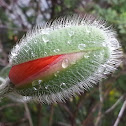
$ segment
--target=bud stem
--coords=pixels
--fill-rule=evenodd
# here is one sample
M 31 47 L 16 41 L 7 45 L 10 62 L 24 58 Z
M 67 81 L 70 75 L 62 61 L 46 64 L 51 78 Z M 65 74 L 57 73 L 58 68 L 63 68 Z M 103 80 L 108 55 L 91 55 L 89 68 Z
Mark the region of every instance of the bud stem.
M 0 99 L 4 97 L 5 97 L 5 95 L 9 93 L 11 91 L 10 88 L 10 79 L 8 78 L 6 78 L 0 86 Z

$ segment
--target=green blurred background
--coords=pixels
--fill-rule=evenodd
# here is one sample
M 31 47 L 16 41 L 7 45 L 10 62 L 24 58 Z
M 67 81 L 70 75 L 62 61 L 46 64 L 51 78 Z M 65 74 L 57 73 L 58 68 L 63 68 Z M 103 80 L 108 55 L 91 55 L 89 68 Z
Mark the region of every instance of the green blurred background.
M 8 69 L 4 69 L 8 66 L 8 55 L 11 49 L 20 39 L 27 31 L 37 24 L 42 24 L 51 19 L 59 18 L 57 17 L 61 16 L 75 14 L 79 14 L 83 15 L 87 14 L 91 14 L 95 17 L 101 17 L 108 22 L 108 26 L 112 25 L 113 29 L 117 32 L 117 36 L 123 48 L 124 55 L 123 62 L 115 73 L 109 76 L 107 80 L 103 80 L 102 84 L 95 86 L 89 91 L 85 91 L 85 93 L 75 97 L 64 103 L 53 104 L 51 105 L 35 103 L 20 103 L 13 100 L 9 98 L 5 98 L 1 100 L 0 105 L 0 126 L 55 126 L 112 126 L 115 122 L 126 98 L 126 36 L 126 0 L 0 0 L 0 77 L 5 78 L 8 72 Z M 119 123 L 119 126 L 126 126 L 126 109 L 125 109 Z

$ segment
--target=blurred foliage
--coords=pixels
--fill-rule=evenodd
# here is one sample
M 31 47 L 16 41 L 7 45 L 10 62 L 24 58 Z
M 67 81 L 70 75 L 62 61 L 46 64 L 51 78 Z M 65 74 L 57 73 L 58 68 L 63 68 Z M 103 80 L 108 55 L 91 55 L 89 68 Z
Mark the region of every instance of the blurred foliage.
M 30 0 L 29 5 L 25 7 L 25 4 L 18 5 L 18 6 L 24 15 L 27 20 L 27 24 L 23 22 L 21 16 L 19 15 L 14 19 L 12 18 L 14 13 L 16 16 L 16 10 L 12 9 L 14 4 L 17 4 L 17 0 L 4 0 L 6 1 L 0 0 L 0 60 L 0 70 L 1 68 L 0 77 L 6 77 L 10 68 L 6 67 L 8 64 L 8 55 L 13 45 L 15 45 L 26 31 L 37 23 L 37 18 L 43 16 L 40 21 L 44 22 L 51 19 L 54 19 L 60 16 L 72 14 L 76 13 L 84 15 L 85 14 L 91 14 L 95 16 L 101 17 L 108 22 L 108 27 L 111 23 L 116 32 L 117 31 L 118 38 L 122 44 L 124 53 L 126 52 L 126 0 L 46 0 L 42 0 L 48 3 L 48 7 L 43 11 L 42 7 L 47 4 L 40 4 L 40 0 Z M 100 107 L 99 108 L 100 103 L 99 98 L 99 87 L 94 85 L 94 88 L 89 91 L 85 91 L 85 93 L 70 100 L 65 103 L 61 103 L 50 105 L 42 105 L 35 103 L 28 103 L 28 106 L 31 113 L 32 120 L 35 126 L 90 126 L 94 126 L 94 122 L 97 120 L 98 114 Z M 103 113 L 115 103 L 120 97 L 126 93 L 126 59 L 125 64 L 121 66 L 117 72 L 111 76 L 109 76 L 107 81 L 103 81 L 102 93 L 104 100 L 102 108 Z M 23 103 L 17 103 L 11 100 L 6 98 L 0 102 L 0 123 L 10 126 L 20 126 L 22 125 L 27 126 L 29 125 L 27 117 Z M 97 126 L 109 126 L 113 125 L 123 104 L 122 100 L 117 107 L 112 111 L 108 114 L 103 117 L 100 122 Z M 121 120 L 118 126 L 126 126 L 126 111 L 125 111 Z M 12 5 L 9 9 L 4 3 L 5 2 L 8 5 Z

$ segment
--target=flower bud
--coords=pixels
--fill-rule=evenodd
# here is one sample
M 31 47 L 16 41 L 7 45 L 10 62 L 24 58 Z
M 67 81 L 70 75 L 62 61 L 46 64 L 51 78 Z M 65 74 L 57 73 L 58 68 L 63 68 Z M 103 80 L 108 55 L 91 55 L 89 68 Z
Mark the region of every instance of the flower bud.
M 33 30 L 20 40 L 19 44 L 16 45 L 12 50 L 10 56 L 10 62 L 12 65 L 9 75 L 10 80 L 14 84 L 16 92 L 24 96 L 29 96 L 33 98 L 33 99 L 37 101 L 49 103 L 53 102 L 62 101 L 65 99 L 69 98 L 73 95 L 77 94 L 84 91 L 84 89 L 88 89 L 99 82 L 101 79 L 106 77 L 106 75 L 114 71 L 119 66 L 121 62 L 120 58 L 122 54 L 121 48 L 119 43 L 115 36 L 115 34 L 110 27 L 106 27 L 104 22 L 100 20 L 96 20 L 86 17 L 87 18 L 82 18 L 78 16 L 74 16 L 72 17 L 64 18 L 60 18 L 54 21 L 51 25 L 47 25 L 44 27 L 38 27 Z

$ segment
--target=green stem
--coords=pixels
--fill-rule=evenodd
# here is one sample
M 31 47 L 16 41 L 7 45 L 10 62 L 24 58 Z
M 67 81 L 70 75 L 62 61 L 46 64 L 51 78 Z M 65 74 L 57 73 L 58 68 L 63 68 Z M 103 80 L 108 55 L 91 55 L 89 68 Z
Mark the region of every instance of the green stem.
M 0 86 L 0 99 L 6 96 L 6 94 L 7 94 L 11 91 L 10 88 L 11 90 L 10 86 L 10 82 L 9 78 L 6 78 Z

